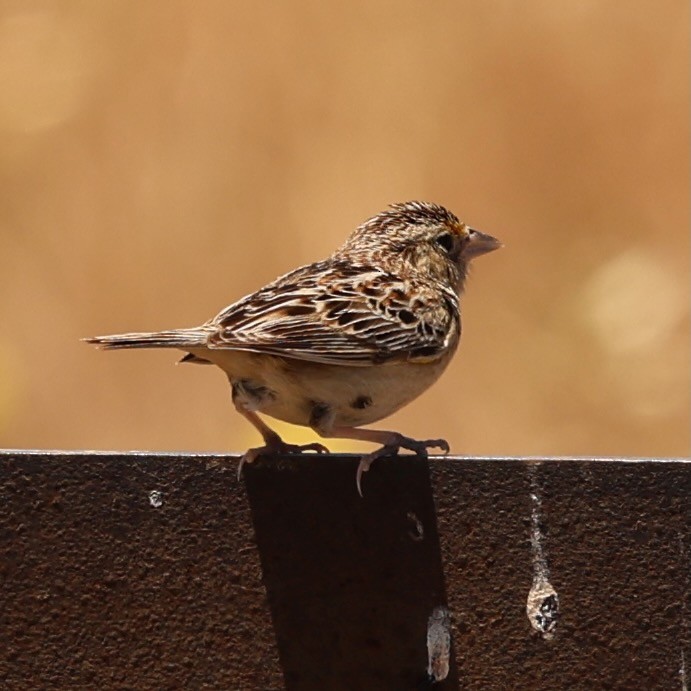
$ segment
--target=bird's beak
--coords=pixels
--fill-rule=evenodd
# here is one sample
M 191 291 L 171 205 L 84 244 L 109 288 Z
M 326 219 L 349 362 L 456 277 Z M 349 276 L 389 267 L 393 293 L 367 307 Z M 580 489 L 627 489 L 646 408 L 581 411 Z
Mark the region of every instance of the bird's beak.
M 469 259 L 493 251 L 502 247 L 503 245 L 498 239 L 474 229 L 468 227 L 468 239 L 463 249 L 462 254 Z

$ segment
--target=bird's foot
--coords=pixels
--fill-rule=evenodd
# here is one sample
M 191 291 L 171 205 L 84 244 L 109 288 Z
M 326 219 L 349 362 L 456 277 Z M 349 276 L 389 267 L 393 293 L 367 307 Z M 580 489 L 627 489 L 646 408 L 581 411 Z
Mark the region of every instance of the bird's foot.
M 242 457 L 239 462 L 237 474 L 238 480 L 241 478 L 242 471 L 244 464 L 254 462 L 258 457 L 263 456 L 294 454 L 300 454 L 307 451 L 313 451 L 317 453 L 329 453 L 329 449 L 322 444 L 318 443 L 311 443 L 302 445 L 285 443 L 279 437 L 269 439 L 264 446 L 249 449 Z
M 361 480 L 363 473 L 368 471 L 372 462 L 378 458 L 395 455 L 402 449 L 410 450 L 420 457 L 424 459 L 428 458 L 428 449 L 433 448 L 441 449 L 442 453 L 445 455 L 449 453 L 450 449 L 448 442 L 442 439 L 421 440 L 417 440 L 395 433 L 386 444 L 373 452 L 362 457 L 358 466 L 356 477 L 356 484 L 359 495 L 362 497 Z

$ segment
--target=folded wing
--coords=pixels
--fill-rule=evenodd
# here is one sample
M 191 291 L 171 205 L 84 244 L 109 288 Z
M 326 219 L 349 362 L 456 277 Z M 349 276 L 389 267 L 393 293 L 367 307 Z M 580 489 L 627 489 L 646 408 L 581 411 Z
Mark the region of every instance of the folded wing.
M 211 331 L 206 346 L 212 349 L 237 349 L 329 364 L 357 366 L 394 361 L 434 361 L 449 349 L 460 336 L 460 324 L 457 318 L 457 295 L 445 288 L 411 278 L 400 278 L 376 269 L 329 262 L 303 267 L 278 279 L 264 288 L 227 308 L 205 326 Z

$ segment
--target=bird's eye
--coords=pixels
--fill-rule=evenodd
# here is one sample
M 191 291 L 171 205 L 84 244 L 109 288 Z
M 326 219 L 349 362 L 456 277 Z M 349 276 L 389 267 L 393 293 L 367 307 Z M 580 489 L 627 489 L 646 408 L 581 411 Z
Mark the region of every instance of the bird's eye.
M 435 242 L 440 246 L 448 253 L 452 251 L 454 247 L 454 239 L 451 233 L 445 232 L 436 237 Z

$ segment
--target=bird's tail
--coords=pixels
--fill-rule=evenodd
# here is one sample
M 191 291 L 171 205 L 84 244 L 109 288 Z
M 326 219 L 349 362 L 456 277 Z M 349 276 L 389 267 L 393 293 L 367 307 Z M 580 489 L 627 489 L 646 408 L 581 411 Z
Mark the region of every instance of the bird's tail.
M 184 349 L 206 345 L 208 334 L 203 329 L 197 328 L 152 332 L 128 333 L 93 337 L 82 339 L 88 343 L 92 343 L 105 350 L 132 348 L 177 348 Z

